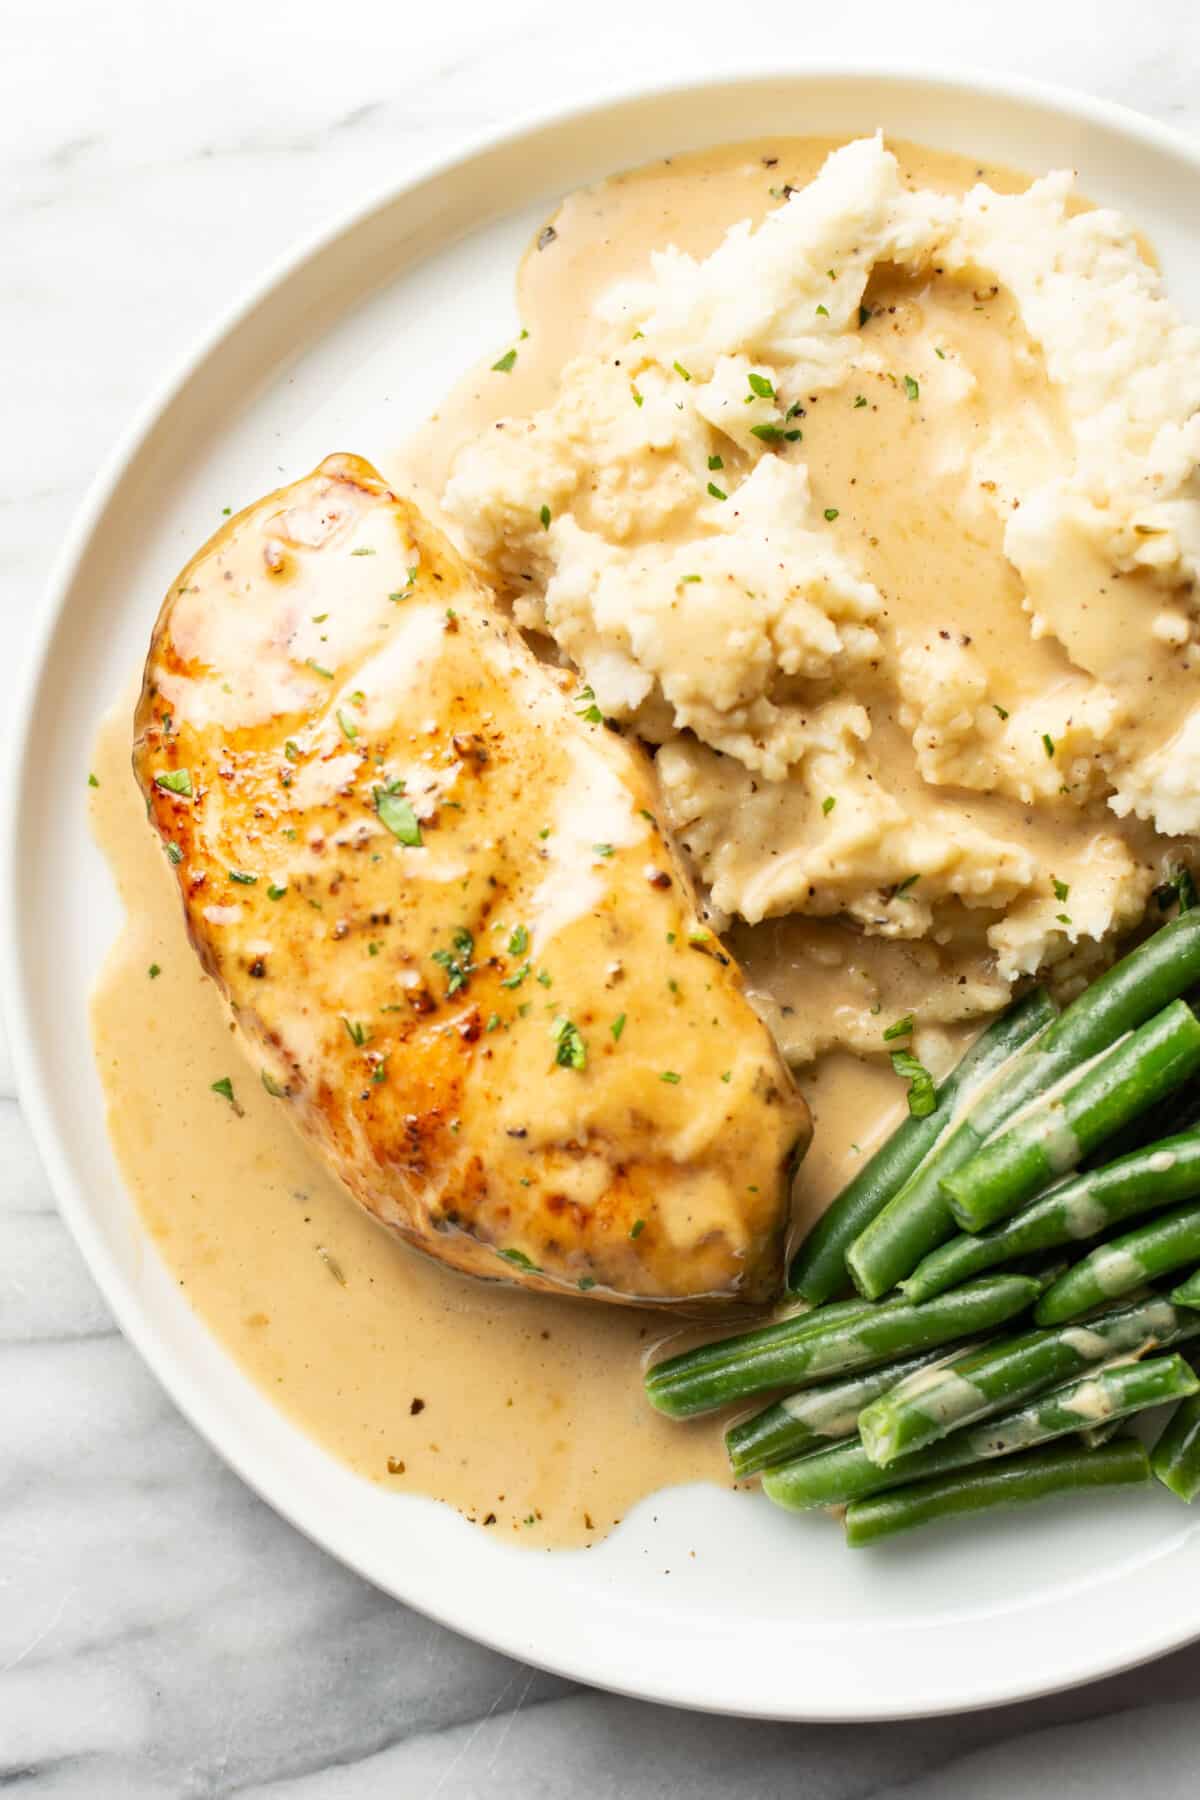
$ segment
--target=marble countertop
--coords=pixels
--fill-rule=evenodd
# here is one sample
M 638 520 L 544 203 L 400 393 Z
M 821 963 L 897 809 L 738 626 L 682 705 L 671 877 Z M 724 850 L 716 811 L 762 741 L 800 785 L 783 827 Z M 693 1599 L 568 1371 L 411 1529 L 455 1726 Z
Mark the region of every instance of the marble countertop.
M 720 1795 L 1004 1800 L 1053 1794 L 1109 1800 L 1150 1783 L 1161 1800 L 1195 1792 L 1194 1745 L 1200 1726 L 1200 1645 L 1142 1670 L 1059 1698 L 949 1720 L 859 1728 L 780 1726 L 699 1717 L 592 1692 L 509 1662 L 406 1610 L 338 1566 L 266 1509 L 200 1442 L 114 1327 L 57 1215 L 21 1117 L 0 1047 L 0 1786 L 23 1800 L 141 1800 L 224 1795 L 333 1800 L 412 1796 L 703 1800 Z M 279 252 L 412 161 L 542 100 L 613 89 L 633 79 L 769 63 L 776 54 L 967 62 L 1067 82 L 1200 132 L 1200 13 L 1186 1 L 1008 0 L 1001 12 L 952 0 L 860 0 L 851 8 L 756 0 L 734 12 L 713 0 L 611 1 L 600 10 L 528 0 L 418 8 L 397 0 L 360 0 L 352 7 L 266 0 L 6 0 L 0 11 L 0 331 L 4 433 L 0 448 L 0 684 L 11 679 L 52 558 L 94 469 L 145 393 L 210 318 Z

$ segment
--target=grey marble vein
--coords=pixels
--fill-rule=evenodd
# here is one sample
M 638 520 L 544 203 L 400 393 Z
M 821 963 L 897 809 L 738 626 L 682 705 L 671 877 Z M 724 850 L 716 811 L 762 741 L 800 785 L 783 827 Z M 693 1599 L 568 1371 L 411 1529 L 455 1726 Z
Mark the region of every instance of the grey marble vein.
M 857 1729 L 713 1720 L 582 1689 L 500 1658 L 392 1602 L 329 1559 L 266 1509 L 198 1440 L 118 1333 L 53 1207 L 0 1054 L 0 1250 L 0 1790 L 24 1800 L 148 1800 L 237 1795 L 243 1800 L 712 1799 L 904 1800 L 1110 1800 L 1151 1784 L 1159 1800 L 1192 1794 L 1200 1704 L 1200 1646 L 1088 1689 L 990 1713 Z M 87 481 L 142 397 L 211 317 L 290 244 L 411 163 L 530 108 L 644 79 L 773 62 L 780 54 L 972 62 L 1075 84 L 1200 131 L 1200 14 L 1183 0 L 1133 8 L 1123 0 L 1011 0 L 999 11 L 950 0 L 859 0 L 853 9 L 770 0 L 732 9 L 717 0 L 613 1 L 597 11 L 541 0 L 419 8 L 387 0 L 334 8 L 324 0 L 174 0 L 9 0 L 0 11 L 0 396 L 0 683 L 12 682 L 36 598 Z

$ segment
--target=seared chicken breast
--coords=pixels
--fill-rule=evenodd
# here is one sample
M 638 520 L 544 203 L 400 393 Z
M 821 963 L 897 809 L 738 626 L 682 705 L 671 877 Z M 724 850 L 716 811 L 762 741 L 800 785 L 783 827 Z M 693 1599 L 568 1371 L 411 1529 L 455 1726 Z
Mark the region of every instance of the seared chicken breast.
M 766 1299 L 779 1285 L 791 1171 L 809 1136 L 809 1114 L 722 945 L 700 922 L 686 876 L 656 821 L 653 769 L 641 750 L 610 729 L 574 677 L 541 664 L 445 539 L 359 459 L 342 455 L 230 520 L 173 583 L 154 631 L 135 723 L 134 768 L 179 884 L 191 941 L 230 1007 L 263 1080 L 356 1200 L 409 1243 L 466 1272 L 610 1300 L 649 1303 Z

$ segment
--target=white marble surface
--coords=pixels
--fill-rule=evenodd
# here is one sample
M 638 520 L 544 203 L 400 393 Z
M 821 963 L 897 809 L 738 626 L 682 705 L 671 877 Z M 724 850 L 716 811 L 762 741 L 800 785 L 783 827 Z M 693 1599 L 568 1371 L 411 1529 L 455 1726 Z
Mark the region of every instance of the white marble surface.
M 1194 1735 L 1200 1728 L 1200 1646 L 1097 1687 L 1019 1707 L 942 1721 L 860 1729 L 771 1726 L 696 1717 L 580 1690 L 474 1647 L 364 1586 L 266 1511 L 194 1436 L 117 1333 L 59 1221 L 24 1129 L 0 1046 L 0 1785 L 11 1795 L 116 1800 L 226 1795 L 358 1800 L 414 1796 L 702 1800 L 719 1795 L 1006 1800 L 1013 1796 L 1122 1797 L 1149 1783 L 1161 1800 L 1194 1793 Z M 926 62 L 968 61 L 1071 83 L 1200 131 L 1200 14 L 1190 1 L 1010 0 L 997 9 L 954 0 L 859 0 L 851 7 L 790 0 L 673 3 L 518 0 L 414 6 L 407 0 L 290 0 L 3 0 L 0 28 L 0 696 L 18 657 L 54 551 L 95 467 L 148 388 L 214 313 L 287 244 L 419 156 L 546 99 L 613 89 L 632 78 L 770 63 L 778 56 L 871 54 Z

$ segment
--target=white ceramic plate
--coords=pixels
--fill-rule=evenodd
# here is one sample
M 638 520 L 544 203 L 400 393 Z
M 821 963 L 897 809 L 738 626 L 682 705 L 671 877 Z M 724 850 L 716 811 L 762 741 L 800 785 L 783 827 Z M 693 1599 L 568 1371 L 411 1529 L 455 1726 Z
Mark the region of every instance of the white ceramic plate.
M 247 1482 L 313 1539 L 397 1597 L 510 1654 L 596 1684 L 705 1709 L 800 1719 L 860 1719 L 933 1713 L 1014 1699 L 1106 1674 L 1200 1635 L 1200 1524 L 1159 1489 L 917 1537 L 871 1553 L 848 1553 L 825 1519 L 791 1520 L 758 1497 L 691 1486 L 642 1504 L 601 1548 L 551 1556 L 506 1548 L 434 1502 L 392 1496 L 345 1471 L 273 1409 L 194 1318 L 142 1233 L 110 1151 L 87 1027 L 87 993 L 119 922 L 115 892 L 86 828 L 84 777 L 98 717 L 143 651 L 162 594 L 185 557 L 218 524 L 222 510 L 305 472 L 332 449 L 381 456 L 433 407 L 467 362 L 506 340 L 513 313 L 513 269 L 529 232 L 563 190 L 664 153 L 773 132 L 890 133 L 1036 170 L 1075 164 L 1091 197 L 1123 207 L 1158 245 L 1177 301 L 1200 318 L 1200 244 L 1193 217 L 1200 153 L 1163 129 L 1117 108 L 1016 83 L 812 69 L 643 95 L 541 120 L 422 173 L 290 260 L 217 329 L 148 410 L 97 484 L 61 561 L 19 708 L 3 844 L 3 991 L 23 1102 L 63 1212 L 119 1321 L 182 1409 Z

